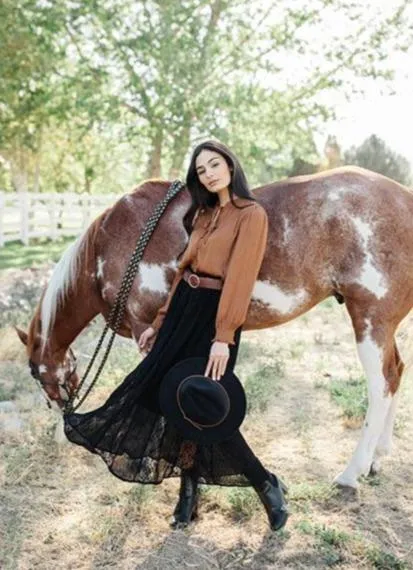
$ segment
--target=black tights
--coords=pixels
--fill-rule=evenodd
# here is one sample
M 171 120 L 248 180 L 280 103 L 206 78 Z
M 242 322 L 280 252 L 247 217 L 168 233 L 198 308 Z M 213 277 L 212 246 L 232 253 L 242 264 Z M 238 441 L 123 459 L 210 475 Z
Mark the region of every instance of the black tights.
M 246 476 L 253 486 L 261 486 L 269 476 L 269 474 L 260 461 L 255 455 L 238 429 L 237 432 L 229 439 L 224 442 L 221 442 L 221 446 L 226 452 L 235 466 Z
M 244 474 L 253 486 L 258 487 L 262 486 L 265 480 L 269 478 L 269 474 L 257 457 L 256 457 L 238 429 L 235 434 L 229 439 L 220 443 L 221 449 L 230 459 L 235 472 Z M 197 478 L 196 457 L 195 452 L 195 461 L 193 466 L 189 469 L 184 470 L 194 478 Z

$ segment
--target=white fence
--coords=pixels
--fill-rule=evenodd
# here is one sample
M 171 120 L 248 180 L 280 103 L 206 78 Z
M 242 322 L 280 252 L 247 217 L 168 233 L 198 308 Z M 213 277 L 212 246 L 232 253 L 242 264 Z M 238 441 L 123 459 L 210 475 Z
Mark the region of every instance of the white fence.
M 0 247 L 11 241 L 19 240 L 28 246 L 30 238 L 44 237 L 54 239 L 64 236 L 78 236 L 84 228 L 88 226 L 93 219 L 106 208 L 114 203 L 121 196 L 113 194 L 101 195 L 74 194 L 64 193 L 60 194 L 40 193 L 8 193 L 0 192 Z

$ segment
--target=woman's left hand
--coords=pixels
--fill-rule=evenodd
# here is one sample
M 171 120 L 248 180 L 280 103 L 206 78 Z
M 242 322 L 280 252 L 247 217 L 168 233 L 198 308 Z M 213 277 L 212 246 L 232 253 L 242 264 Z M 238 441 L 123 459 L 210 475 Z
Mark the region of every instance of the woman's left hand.
M 220 381 L 222 375 L 224 375 L 229 357 L 229 348 L 227 343 L 223 342 L 215 341 L 212 345 L 210 352 L 209 358 L 206 369 L 204 375 L 209 376 L 214 380 Z M 211 370 L 211 376 L 209 374 Z

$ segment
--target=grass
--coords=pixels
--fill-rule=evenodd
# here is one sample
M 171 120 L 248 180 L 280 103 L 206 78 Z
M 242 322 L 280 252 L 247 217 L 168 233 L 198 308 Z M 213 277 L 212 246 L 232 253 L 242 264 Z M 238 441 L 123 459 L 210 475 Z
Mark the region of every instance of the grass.
M 247 363 L 253 359 L 255 355 L 256 351 L 254 344 L 249 341 L 243 339 L 239 347 L 239 350 L 237 358 L 237 362 L 239 365 L 242 364 Z
M 263 365 L 255 371 L 247 376 L 244 386 L 247 399 L 248 412 L 264 412 L 274 397 L 280 390 L 284 376 L 284 364 L 280 359 Z
M 232 517 L 235 521 L 247 520 L 251 518 L 259 509 L 263 508 L 257 494 L 253 489 L 247 488 L 239 488 L 236 487 L 228 489 L 227 493 L 227 499 L 229 503 Z
M 390 553 L 384 551 L 375 545 L 368 548 L 367 553 L 367 558 L 374 568 L 381 570 L 408 570 L 408 566 L 404 561 Z
M 312 391 L 309 397 L 320 398 L 330 412 L 337 404 L 347 417 L 362 417 L 365 411 L 366 385 L 357 365 L 344 359 L 342 372 L 337 372 L 327 349 L 332 346 L 331 336 L 318 319 L 316 328 L 308 330 L 303 341 L 300 326 L 292 340 L 276 337 L 280 342 L 252 335 L 241 344 L 238 362 L 252 413 L 245 423 L 247 440 L 266 467 L 279 471 L 289 486 L 288 502 L 291 513 L 286 529 L 279 533 L 270 533 L 264 507 L 252 488 L 223 488 L 201 485 L 200 520 L 185 532 L 171 532 L 169 522 L 178 494 L 178 480 L 167 481 L 160 486 L 129 484 L 114 478 L 100 459 L 77 446 L 56 444 L 53 437 L 55 417 L 46 407 L 34 380 L 30 378 L 24 350 L 11 327 L 0 329 L 0 397 L 13 401 L 23 425 L 17 435 L 0 430 L 0 544 L 0 567 L 9 570 L 16 568 L 99 569 L 116 567 L 149 569 L 198 566 L 191 557 L 191 549 L 204 553 L 207 549 L 213 559 L 209 567 L 231 568 L 239 567 L 264 568 L 356 568 L 374 570 L 406 570 L 411 567 L 411 528 L 408 508 L 394 514 L 389 511 L 396 502 L 382 501 L 383 493 L 400 493 L 400 504 L 407 506 L 411 495 L 410 440 L 403 438 L 403 479 L 395 469 L 388 478 L 369 479 L 362 483 L 362 502 L 348 501 L 329 482 L 340 464 L 322 460 L 329 454 L 342 454 L 339 435 L 333 435 L 338 446 L 322 449 L 311 442 L 312 437 L 325 436 L 334 425 L 320 420 L 320 433 L 309 428 L 313 418 L 310 405 L 303 405 L 300 390 L 291 383 L 298 358 L 309 364 L 307 382 L 312 384 L 328 392 Z M 89 403 L 92 408 L 103 403 L 110 392 L 140 361 L 141 356 L 133 342 L 119 337 Z M 79 359 L 79 369 L 83 371 L 104 323 L 99 317 L 75 342 L 74 349 Z M 13 288 L 11 315 L 24 326 L 25 310 L 17 302 L 21 296 L 32 308 L 36 292 L 33 284 L 23 289 L 18 283 Z M 310 358 L 312 347 L 321 345 L 320 363 Z M 410 425 L 409 408 L 401 401 L 401 412 L 405 414 L 407 429 Z M 325 316 L 337 329 L 335 315 L 326 309 Z M 324 373 L 329 370 L 338 380 L 330 380 Z M 267 418 L 276 418 L 273 428 Z
M 361 421 L 364 419 L 367 409 L 368 402 L 367 397 L 367 387 L 364 377 L 360 376 L 361 377 L 351 378 L 348 380 L 333 380 L 326 385 L 331 397 L 342 410 L 343 415 L 347 418 L 356 422 Z
M 327 527 L 324 525 L 316 526 L 315 531 L 315 536 L 317 540 L 316 548 L 319 550 L 327 567 L 330 567 L 345 561 L 346 555 L 345 548 L 351 539 L 350 534 L 332 527 Z
M 291 359 L 299 359 L 304 355 L 306 348 L 305 343 L 302 341 L 297 340 L 294 344 L 293 344 L 289 350 Z
M 6 269 L 15 268 L 27 268 L 36 265 L 40 265 L 51 261 L 56 262 L 61 256 L 63 252 L 74 239 L 72 236 L 55 241 L 42 239 L 43 240 L 33 240 L 32 244 L 28 246 L 23 245 L 21 242 L 15 241 L 7 243 L 4 247 L 0 248 L 0 271 Z
M 9 400 L 15 400 L 19 395 L 26 394 L 32 395 L 36 391 L 35 380 L 30 377 L 28 367 L 25 363 L 17 363 L 12 361 L 6 362 L 2 361 L 1 356 L 1 349 L 0 352 L 0 374 L 1 378 L 0 387 L 0 401 Z
M 338 492 L 337 488 L 326 482 L 310 483 L 304 482 L 292 486 L 289 494 L 290 498 L 296 502 L 314 502 L 323 503 L 337 496 Z
M 14 504 L 7 504 L 3 503 L 4 515 L 4 527 L 2 530 L 3 539 L 6 547 L 1 555 L 0 559 L 1 567 L 5 570 L 13 570 L 18 567 L 18 561 L 20 557 L 22 544 L 24 539 L 24 526 L 22 518 L 20 505 L 16 504 L 19 501 L 9 501 Z
M 331 567 L 357 559 L 361 568 L 365 568 L 367 562 L 370 568 L 374 568 L 380 570 L 407 570 L 408 567 L 404 561 L 391 553 L 379 548 L 376 544 L 368 542 L 364 536 L 358 532 L 350 533 L 329 525 L 315 523 L 306 519 L 302 519 L 296 523 L 295 528 L 302 534 L 313 537 L 313 547 L 321 556 L 326 567 Z

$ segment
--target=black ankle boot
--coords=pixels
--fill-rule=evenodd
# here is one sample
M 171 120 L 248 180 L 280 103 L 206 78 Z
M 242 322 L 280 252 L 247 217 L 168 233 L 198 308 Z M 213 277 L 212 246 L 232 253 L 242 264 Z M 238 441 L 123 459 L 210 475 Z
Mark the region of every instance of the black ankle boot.
M 283 493 L 287 490 L 286 486 L 273 474 L 269 473 L 269 478 L 259 487 L 254 487 L 258 495 L 266 510 L 268 517 L 270 526 L 272 530 L 279 530 L 285 525 L 289 515 L 288 510 Z
M 198 479 L 184 472 L 181 476 L 181 483 L 178 502 L 175 508 L 171 525 L 174 528 L 184 528 L 193 520 L 197 518 L 198 498 Z

